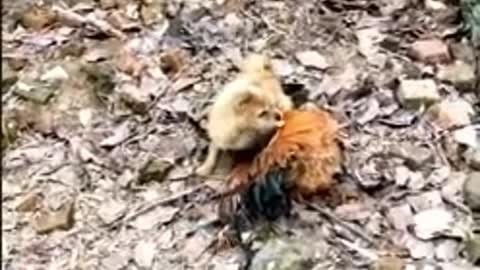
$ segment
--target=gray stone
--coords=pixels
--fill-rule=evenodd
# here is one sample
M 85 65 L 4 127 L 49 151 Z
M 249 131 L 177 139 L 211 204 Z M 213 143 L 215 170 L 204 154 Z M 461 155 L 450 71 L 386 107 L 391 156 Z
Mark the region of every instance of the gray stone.
M 421 211 L 413 217 L 413 227 L 415 235 L 420 239 L 425 240 L 429 240 L 437 237 L 443 235 L 445 235 L 452 231 L 455 219 L 452 213 L 443 208 L 435 208 Z
M 18 81 L 14 89 L 14 93 L 23 98 L 31 101 L 36 103 L 43 104 L 47 103 L 49 99 L 53 96 L 54 90 L 46 84 L 34 83 L 27 83 Z
M 461 60 L 458 60 L 453 63 L 445 66 L 441 66 L 438 71 L 437 76 L 440 80 L 449 82 L 453 84 L 456 88 L 460 90 L 467 91 L 473 89 L 475 82 L 476 77 L 475 76 L 475 71 L 473 66 Z
M 303 65 L 307 67 L 312 67 L 320 69 L 325 69 L 329 66 L 325 58 L 317 52 L 315 51 L 303 51 L 302 52 L 298 52 L 295 56 L 299 62 Z
M 440 100 L 440 96 L 436 85 L 434 81 L 430 79 L 415 80 L 411 79 L 405 79 L 400 81 L 400 85 L 398 91 L 398 97 L 403 106 L 410 108 L 414 108 L 418 107 L 423 104 L 428 105 Z

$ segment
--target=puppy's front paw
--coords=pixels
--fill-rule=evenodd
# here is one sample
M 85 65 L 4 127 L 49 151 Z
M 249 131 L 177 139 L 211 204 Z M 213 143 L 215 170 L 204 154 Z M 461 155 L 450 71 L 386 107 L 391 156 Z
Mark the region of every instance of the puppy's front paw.
M 212 167 L 207 164 L 203 164 L 201 165 L 195 169 L 195 173 L 198 175 L 203 176 L 207 176 L 211 173 L 212 169 Z

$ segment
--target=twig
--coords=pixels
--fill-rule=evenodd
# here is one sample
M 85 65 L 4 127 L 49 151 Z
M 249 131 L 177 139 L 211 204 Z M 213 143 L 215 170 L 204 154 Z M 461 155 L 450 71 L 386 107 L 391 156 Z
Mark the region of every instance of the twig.
M 378 260 L 379 256 L 380 255 L 378 255 L 372 251 L 369 250 L 361 247 L 355 244 L 344 239 L 338 238 L 336 240 L 345 246 L 355 251 L 364 257 L 368 258 L 369 260 L 374 261 Z
M 329 211 L 325 209 L 314 203 L 308 202 L 304 202 L 307 206 L 325 216 L 331 220 L 339 224 L 357 235 L 373 246 L 376 246 L 374 239 L 358 229 L 352 225 L 342 220 Z
M 96 18 L 88 17 L 84 17 L 72 11 L 66 10 L 55 5 L 52 9 L 56 14 L 58 18 L 75 26 L 91 25 L 95 27 L 101 31 L 105 33 L 123 40 L 128 37 L 119 30 L 115 28 L 107 22 Z
M 166 198 L 159 199 L 142 208 L 127 216 L 123 219 L 123 222 L 127 222 L 139 216 L 140 215 L 152 210 L 157 207 L 161 205 L 170 203 L 186 196 L 196 192 L 206 186 L 205 184 L 200 184 L 188 190 L 178 193 Z

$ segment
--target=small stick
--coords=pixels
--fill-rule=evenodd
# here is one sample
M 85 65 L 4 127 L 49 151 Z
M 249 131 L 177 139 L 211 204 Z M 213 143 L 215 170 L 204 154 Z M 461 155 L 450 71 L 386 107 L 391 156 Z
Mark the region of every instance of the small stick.
M 55 5 L 52 9 L 56 14 L 58 18 L 72 25 L 76 26 L 91 25 L 99 29 L 99 30 L 112 36 L 114 36 L 122 40 L 126 39 L 127 36 L 117 29 L 112 26 L 107 22 L 96 18 L 88 17 L 84 17 L 72 11 L 66 10 Z
M 324 209 L 321 207 L 313 203 L 307 202 L 305 202 L 306 205 L 324 216 L 337 223 L 359 236 L 371 245 L 376 246 L 374 239 L 373 239 L 369 236 L 358 229 L 352 225 L 342 220 L 329 211 Z
M 131 214 L 125 217 L 123 221 L 127 222 L 139 216 L 140 215 L 152 210 L 157 207 L 161 205 L 170 203 L 188 195 L 189 195 L 205 187 L 205 184 L 200 184 L 190 189 L 173 195 L 169 197 L 160 199 L 155 201 Z

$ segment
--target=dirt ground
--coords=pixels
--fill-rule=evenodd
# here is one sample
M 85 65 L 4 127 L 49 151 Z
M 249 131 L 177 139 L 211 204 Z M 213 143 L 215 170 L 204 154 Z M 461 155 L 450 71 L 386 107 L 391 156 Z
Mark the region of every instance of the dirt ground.
M 222 181 L 195 176 L 192 171 L 204 157 L 208 140 L 204 131 L 205 117 L 214 96 L 237 72 L 242 57 L 250 52 L 262 52 L 271 56 L 286 93 L 292 97 L 297 107 L 310 103 L 330 111 L 343 127 L 345 152 L 344 173 L 337 180 L 337 188 L 346 199 L 340 200 L 319 196 L 312 199 L 314 207 L 296 204 L 292 216 L 278 223 L 285 235 L 255 240 L 251 270 L 274 269 L 476 269 L 474 264 L 480 257 L 475 211 L 480 210 L 480 176 L 479 109 L 476 55 L 462 27 L 462 18 L 458 1 L 426 0 L 317 0 L 313 1 L 171 0 L 129 0 L 35 1 L 2 1 L 2 269 L 22 270 L 39 269 L 240 269 L 246 259 L 240 247 L 227 248 L 215 253 L 208 248 L 223 227 L 217 221 L 217 202 L 209 199 L 222 188 Z M 254 229 L 244 235 L 258 235 Z

